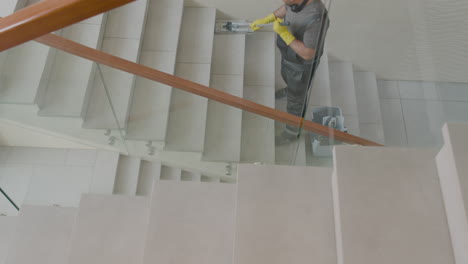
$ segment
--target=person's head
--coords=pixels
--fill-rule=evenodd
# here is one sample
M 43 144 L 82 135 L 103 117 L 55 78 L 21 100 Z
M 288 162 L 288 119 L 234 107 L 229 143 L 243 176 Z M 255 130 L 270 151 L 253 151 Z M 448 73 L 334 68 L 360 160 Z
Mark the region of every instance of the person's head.
M 310 0 L 283 0 L 284 4 L 290 6 L 292 11 L 295 12 L 300 12 Z

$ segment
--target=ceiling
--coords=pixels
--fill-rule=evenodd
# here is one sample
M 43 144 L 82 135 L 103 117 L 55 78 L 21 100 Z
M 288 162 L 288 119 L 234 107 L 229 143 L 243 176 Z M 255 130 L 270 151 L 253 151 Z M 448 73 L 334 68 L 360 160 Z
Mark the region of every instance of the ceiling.
M 358 70 L 374 71 L 380 79 L 462 82 L 468 83 L 468 0 L 361 0 L 357 1 L 341 0 L 332 0 L 331 13 L 331 24 L 327 40 L 328 51 L 332 59 L 352 62 Z M 250 20 L 267 15 L 282 4 L 282 0 L 186 0 L 186 6 L 209 6 L 218 8 L 218 18 L 239 19 L 246 19 Z

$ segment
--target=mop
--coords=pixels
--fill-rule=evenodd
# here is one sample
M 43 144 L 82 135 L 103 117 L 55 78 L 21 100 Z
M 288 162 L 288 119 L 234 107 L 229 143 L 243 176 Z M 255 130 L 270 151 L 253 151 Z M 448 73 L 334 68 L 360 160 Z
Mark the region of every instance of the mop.
M 216 23 L 216 25 L 215 32 L 219 34 L 222 33 L 230 33 L 245 34 L 251 33 L 255 32 L 251 30 L 250 25 L 252 23 L 241 21 L 220 21 Z M 268 27 L 273 25 L 273 23 L 269 23 L 271 24 L 264 24 L 256 25 L 259 27 Z M 281 25 L 284 26 L 289 26 L 290 22 L 282 22 Z

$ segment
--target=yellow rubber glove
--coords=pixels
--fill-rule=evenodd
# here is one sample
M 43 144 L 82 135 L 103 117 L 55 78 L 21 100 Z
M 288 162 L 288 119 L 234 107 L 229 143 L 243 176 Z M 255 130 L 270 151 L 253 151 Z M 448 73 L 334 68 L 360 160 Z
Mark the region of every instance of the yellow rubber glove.
M 281 23 L 285 21 L 284 20 L 279 18 L 274 22 L 274 27 L 273 25 L 274 30 L 285 42 L 288 46 L 296 39 L 289 31 L 287 26 L 282 26 Z
M 257 25 L 268 24 L 274 22 L 276 20 L 276 16 L 272 13 L 264 18 L 256 20 L 250 24 L 250 27 L 252 31 L 256 31 L 260 29 L 262 28 L 257 26 Z

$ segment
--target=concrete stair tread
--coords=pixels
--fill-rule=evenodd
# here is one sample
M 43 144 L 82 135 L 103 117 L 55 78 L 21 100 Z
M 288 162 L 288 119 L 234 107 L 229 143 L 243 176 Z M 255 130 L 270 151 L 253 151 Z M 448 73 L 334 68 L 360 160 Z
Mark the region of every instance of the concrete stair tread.
M 34 104 L 36 99 L 42 77 L 46 64 L 50 48 L 41 44 L 33 42 L 28 42 L 7 51 L 0 53 L 0 103 Z
M 106 151 L 99 151 L 97 154 L 96 164 L 94 170 L 94 178 L 91 187 L 91 193 L 102 194 L 112 194 L 114 190 L 119 160 L 119 153 L 112 152 Z
M 120 195 L 124 195 L 135 196 L 137 192 L 141 162 L 140 158 L 120 155 L 115 182 L 114 189 L 114 194 Z
M 274 98 L 275 66 L 275 37 L 274 33 L 268 32 L 260 32 L 253 35 L 248 35 L 246 39 L 245 58 L 244 89 L 244 98 L 269 107 L 274 108 L 275 106 Z M 275 131 L 274 120 L 250 113 L 244 111 L 242 120 L 241 157 L 240 162 L 263 162 L 271 164 L 275 162 L 275 141 L 274 143 Z
M 141 263 L 143 256 L 146 229 L 148 224 L 150 203 L 149 199 L 141 197 L 115 196 L 88 194 L 82 196 L 71 241 L 71 249 L 69 255 L 69 264 L 82 263 Z
M 358 109 L 355 88 L 353 66 L 350 62 L 329 62 L 330 81 L 332 106 L 341 108 L 345 117 L 345 122 L 348 122 L 347 126 L 349 127 L 349 133 L 354 135 L 359 136 L 359 122 Z
M 163 165 L 161 167 L 160 177 L 159 180 L 169 180 L 178 181 L 181 179 L 182 171 L 180 168 L 171 167 Z
M 40 108 L 39 115 L 48 116 L 59 116 L 82 117 L 90 84 L 91 84 L 95 74 L 95 64 L 91 61 L 79 57 L 62 51 L 53 50 L 55 54 L 51 61 L 52 67 L 49 73 L 43 75 L 43 80 L 45 87 L 41 88 L 43 93 L 40 102 L 38 102 Z M 63 29 L 61 35 L 63 37 L 95 49 L 100 47 L 102 40 L 105 21 L 101 20 L 100 23 L 96 24 L 98 18 L 94 18 L 93 23 L 79 23 Z M 104 19 L 104 15 L 99 18 Z
M 467 175 L 468 169 L 466 162 L 468 160 L 467 143 L 465 139 L 468 128 L 467 124 L 448 123 L 443 128 L 443 137 L 445 143 L 441 150 L 436 157 L 437 168 L 446 210 L 449 227 L 456 263 L 463 263 L 468 261 L 468 252 L 465 250 L 468 245 L 468 179 Z
M 155 183 L 152 200 L 150 220 L 146 243 L 144 263 L 167 263 L 171 262 L 183 264 L 194 263 L 227 263 L 232 261 L 234 241 L 235 209 L 235 185 L 225 184 L 165 181 L 160 181 Z
M 159 163 L 146 161 L 142 160 L 141 164 L 138 183 L 137 190 L 136 194 L 139 196 L 146 196 L 150 197 L 152 193 L 154 184 L 155 181 L 160 179 L 161 168 L 161 164 Z
M 359 121 L 359 128 L 361 137 L 383 144 L 385 144 L 383 126 L 377 81 L 375 73 L 371 72 L 354 72 L 354 78 Z
M 184 12 L 177 58 L 176 70 L 175 75 L 209 87 L 210 80 L 211 66 L 214 39 L 213 30 L 215 23 L 216 10 L 213 8 L 186 8 Z M 165 150 L 176 151 L 200 152 L 203 150 L 205 129 L 206 125 L 206 115 L 208 100 L 205 98 L 182 91 L 177 89 L 173 89 L 166 138 Z
M 75 208 L 46 207 L 42 206 L 23 206 L 21 213 L 17 220 L 16 232 L 14 238 L 11 242 L 7 259 L 5 263 L 12 264 L 40 263 L 59 264 L 67 263 L 68 255 L 69 243 L 77 211 Z
M 330 179 L 333 169 L 327 168 L 276 166 L 257 166 L 244 164 L 239 167 L 236 226 L 236 234 L 234 264 L 272 263 L 276 264 L 289 262 L 298 263 L 309 261 L 316 263 L 337 263 L 336 255 L 333 216 L 333 204 Z
M 165 0 L 163 1 L 150 1 L 148 8 L 148 16 L 142 44 L 142 52 L 140 63 L 142 64 L 169 74 L 174 74 L 176 61 L 177 49 L 181 28 L 183 8 L 183 0 L 172 1 Z M 169 111 L 169 105 L 171 101 L 172 88 L 156 82 L 137 77 L 128 120 L 127 138 L 134 140 L 165 141 Z
M 203 156 L 203 160 L 216 161 L 239 161 L 240 157 L 242 114 L 242 110 L 224 105 L 218 102 L 208 101 L 208 107 L 207 124 L 206 129 Z M 215 89 L 223 91 L 239 97 L 243 97 L 244 76 L 245 36 L 246 35 L 215 35 L 212 69 L 211 80 L 211 87 Z
M 125 72 L 101 65 L 103 79 L 97 74 L 92 87 L 90 99 L 88 104 L 84 122 L 84 128 L 104 129 L 115 128 L 125 129 L 126 126 L 130 103 L 135 81 L 135 76 Z M 134 62 L 138 61 L 140 55 L 142 38 L 148 1 L 146 0 L 140 0 L 111 11 L 108 16 L 102 47 L 102 51 Z M 109 99 L 104 88 L 104 85 L 108 89 Z
M 16 230 L 17 221 L 18 217 L 14 216 L 0 216 L 0 234 L 2 234 L 0 237 L 0 263 L 5 263 L 7 257 L 11 242 L 13 241 Z
M 435 161 L 436 149 L 383 148 L 338 146 L 334 151 L 334 159 L 333 190 L 338 251 L 338 258 L 342 259 L 343 263 L 373 263 L 381 261 L 382 256 L 391 256 L 392 262 L 431 263 L 454 263 L 453 254 L 445 211 Z M 348 254 L 357 251 L 363 252 L 360 254 Z

